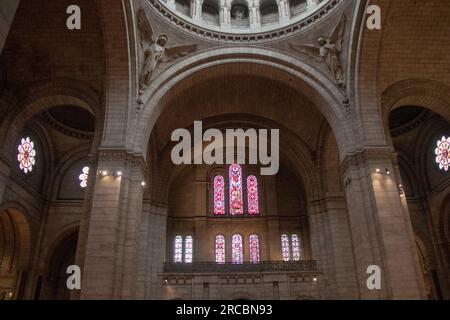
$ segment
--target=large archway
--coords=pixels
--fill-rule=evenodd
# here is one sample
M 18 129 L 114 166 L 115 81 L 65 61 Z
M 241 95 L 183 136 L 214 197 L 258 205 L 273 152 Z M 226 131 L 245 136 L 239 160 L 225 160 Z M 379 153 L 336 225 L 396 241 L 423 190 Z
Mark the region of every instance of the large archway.
M 260 262 L 253 271 L 255 277 L 259 277 L 258 268 L 275 268 L 270 272 L 282 272 L 290 268 L 300 275 L 293 280 L 293 289 L 297 295 L 306 295 L 318 298 L 332 294 L 333 289 L 324 283 L 336 283 L 341 281 L 327 272 L 347 259 L 351 259 L 351 252 L 337 254 L 337 247 L 350 248 L 350 235 L 337 244 L 333 241 L 338 236 L 334 224 L 347 231 L 348 224 L 344 215 L 337 221 L 313 217 L 313 213 L 326 210 L 323 206 L 327 201 L 327 191 L 339 194 L 333 201 L 340 203 L 339 216 L 345 211 L 345 199 L 339 167 L 339 148 L 333 131 L 317 104 L 325 102 L 312 89 L 272 67 L 241 63 L 229 63 L 196 72 L 175 84 L 159 101 L 160 114 L 153 126 L 147 149 L 150 168 L 150 185 L 144 197 L 144 211 L 149 218 L 149 241 L 153 246 L 147 263 L 160 270 L 164 264 L 162 277 L 152 279 L 152 285 L 166 298 L 215 298 L 231 299 L 236 292 L 223 289 L 219 296 L 214 279 L 209 279 L 202 289 L 187 290 L 193 284 L 176 282 L 176 274 L 184 267 L 172 262 L 184 261 L 175 245 L 183 249 L 187 240 L 193 243 L 193 264 L 186 267 L 194 269 L 200 279 L 202 273 L 216 269 L 214 249 L 214 238 L 222 234 L 227 247 L 231 250 L 233 237 L 242 238 L 242 267 L 252 270 L 250 237 L 258 235 Z M 251 175 L 258 179 L 260 212 L 254 218 L 244 209 L 243 218 L 229 216 L 228 205 L 224 205 L 224 216 L 217 217 L 213 209 L 214 178 L 221 174 L 225 182 L 225 198 L 229 200 L 228 175 L 229 166 L 225 164 L 175 166 L 171 160 L 171 152 L 176 142 L 170 140 L 173 131 L 182 128 L 194 133 L 194 121 L 201 121 L 204 129 L 216 129 L 224 133 L 228 129 L 278 129 L 280 133 L 279 151 L 280 155 L 280 171 L 274 176 L 260 176 L 260 165 L 242 165 L 243 196 L 247 198 L 246 179 Z M 298 264 L 285 264 L 282 239 L 293 241 L 298 235 L 302 244 L 302 254 Z M 286 282 L 281 277 L 277 282 L 261 283 L 278 297 L 288 298 L 292 295 L 286 292 Z M 226 251 L 223 269 L 240 267 L 233 265 L 231 251 Z M 355 282 L 342 284 L 342 290 L 355 290 Z M 342 275 L 350 280 L 354 275 L 349 267 Z M 252 293 L 260 298 L 268 298 L 262 292 Z M 316 260 L 320 260 L 322 269 L 315 269 Z M 323 266 L 324 261 L 332 261 L 330 266 Z M 250 293 L 247 289 L 243 286 L 240 291 Z M 157 297 L 156 293 L 148 293 L 150 297 Z M 252 148 L 247 144 L 246 153 Z M 248 204 L 244 198 L 243 207 Z M 203 292 L 200 296 L 193 292 Z
M 31 234 L 29 224 L 24 213 L 15 208 L 9 208 L 0 212 L 0 300 L 7 299 L 23 299 L 24 291 L 30 266 L 31 242 Z

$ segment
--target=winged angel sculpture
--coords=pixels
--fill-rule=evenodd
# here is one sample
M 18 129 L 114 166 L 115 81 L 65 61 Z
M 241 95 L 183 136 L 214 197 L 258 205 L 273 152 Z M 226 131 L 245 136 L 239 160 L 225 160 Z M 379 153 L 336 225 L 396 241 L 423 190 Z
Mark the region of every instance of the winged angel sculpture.
M 195 44 L 175 46 L 173 47 L 166 47 L 168 40 L 168 36 L 164 34 L 160 34 L 154 38 L 154 32 L 144 9 L 140 8 L 138 15 L 138 25 L 141 36 L 141 45 L 143 53 L 143 63 L 139 81 L 140 90 L 140 94 L 144 93 L 148 87 L 151 81 L 153 73 L 159 64 L 170 62 L 170 61 L 187 55 L 198 48 Z
M 334 29 L 329 37 L 320 37 L 318 40 L 318 45 L 306 44 L 308 45 L 299 45 L 289 44 L 293 49 L 321 63 L 326 63 L 332 74 L 336 82 L 340 88 L 345 88 L 345 81 L 342 66 L 340 60 L 340 55 L 343 50 L 343 39 L 346 22 L 346 18 L 344 14 L 340 21 Z

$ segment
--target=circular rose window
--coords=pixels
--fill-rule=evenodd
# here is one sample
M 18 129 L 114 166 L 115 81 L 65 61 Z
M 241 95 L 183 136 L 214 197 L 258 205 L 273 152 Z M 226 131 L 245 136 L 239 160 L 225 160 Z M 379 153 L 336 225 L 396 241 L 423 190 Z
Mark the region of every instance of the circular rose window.
M 32 171 L 35 164 L 36 151 L 34 148 L 34 144 L 28 136 L 27 138 L 25 138 L 21 139 L 21 142 L 18 147 L 18 153 L 17 157 L 19 164 L 20 170 L 22 170 L 26 174 Z
M 448 171 L 450 164 L 450 137 L 442 137 L 441 139 L 437 141 L 437 146 L 435 150 L 436 158 L 436 163 L 440 166 L 438 167 L 442 170 Z

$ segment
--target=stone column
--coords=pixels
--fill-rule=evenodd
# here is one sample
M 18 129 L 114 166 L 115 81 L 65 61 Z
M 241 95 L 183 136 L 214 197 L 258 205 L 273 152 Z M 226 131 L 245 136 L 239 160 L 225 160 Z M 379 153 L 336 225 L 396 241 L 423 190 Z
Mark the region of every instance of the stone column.
M 211 261 L 211 257 L 209 254 L 211 251 L 211 244 L 205 239 L 208 239 L 207 232 L 207 217 L 209 209 L 208 202 L 208 182 L 204 180 L 207 176 L 206 167 L 202 166 L 196 166 L 196 179 L 195 186 L 196 184 L 195 201 L 195 226 L 194 249 L 194 262 L 202 262 Z M 205 241 L 197 241 L 200 239 L 204 239 Z
M 290 12 L 289 1 L 287 0 L 277 0 L 278 9 L 279 15 L 279 21 L 282 25 L 290 20 Z
M 142 212 L 143 188 L 141 184 L 144 179 L 145 166 L 143 160 L 123 151 L 101 150 L 98 155 L 98 170 L 90 174 L 96 174 L 90 205 L 90 213 L 88 217 L 82 271 L 82 282 L 81 299 L 131 299 L 135 298 L 137 274 L 139 235 Z
M 391 149 L 387 147 L 366 149 L 357 153 L 347 155 L 342 163 L 347 198 L 349 222 L 353 244 L 354 258 L 360 298 L 367 299 L 421 299 L 426 298 L 409 215 L 404 198 L 400 197 L 398 186 L 400 179 L 394 172 L 394 159 Z M 372 265 L 380 266 L 381 272 L 381 290 L 368 290 L 367 285 L 367 268 Z
M 2 159 L 2 157 L 0 154 L 0 204 L 4 203 L 3 202 L 6 185 L 10 172 L 10 168 L 8 164 L 6 159 Z
M 268 217 L 267 219 L 268 241 L 269 257 L 263 257 L 262 256 L 263 260 L 276 261 L 282 261 L 281 246 L 281 236 L 279 228 L 280 228 L 279 223 L 279 218 L 272 218 Z
M 250 29 L 255 32 L 260 31 L 261 27 L 260 10 L 260 4 L 259 0 L 255 0 L 250 3 L 249 10 Z
M 175 0 L 167 0 L 166 3 L 169 8 L 173 10 L 176 10 L 176 4 Z
M 203 0 L 192 0 L 191 5 L 191 12 L 192 18 L 195 22 L 200 23 L 201 23 L 202 19 L 202 10 Z
M 225 0 L 221 0 L 220 5 L 220 26 L 223 30 L 227 30 L 231 29 L 231 3 L 228 2 L 230 1 Z
M 307 3 L 308 9 L 316 7 L 319 3 L 319 0 L 307 0 Z
M 145 299 L 160 299 L 163 295 L 163 279 L 160 275 L 163 271 L 163 267 L 166 255 L 167 222 L 167 204 L 154 202 L 151 202 L 145 205 L 145 214 L 148 214 L 148 220 L 146 232 L 147 236 L 147 243 L 145 269 Z

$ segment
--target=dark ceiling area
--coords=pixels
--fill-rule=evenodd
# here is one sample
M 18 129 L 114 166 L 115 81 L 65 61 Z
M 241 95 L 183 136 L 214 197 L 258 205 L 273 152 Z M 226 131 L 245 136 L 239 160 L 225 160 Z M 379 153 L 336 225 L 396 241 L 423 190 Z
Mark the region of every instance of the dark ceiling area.
M 46 111 L 46 115 L 52 120 L 65 127 L 73 130 L 80 131 L 87 133 L 93 133 L 95 130 L 95 119 L 93 115 L 88 111 L 82 108 L 75 106 L 57 106 L 59 107 L 54 107 Z
M 401 107 L 393 110 L 390 115 L 389 120 L 389 125 L 391 130 L 398 129 L 405 126 L 414 124 L 417 121 L 421 119 L 426 113 L 427 115 L 427 110 L 423 108 L 419 107 L 411 106 L 404 106 L 406 107 Z

